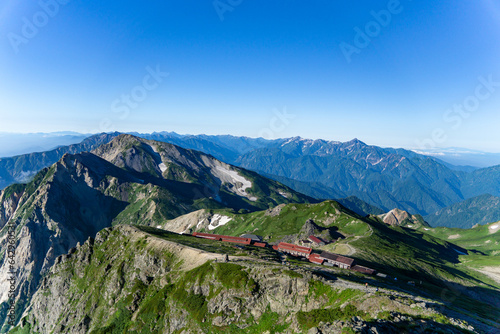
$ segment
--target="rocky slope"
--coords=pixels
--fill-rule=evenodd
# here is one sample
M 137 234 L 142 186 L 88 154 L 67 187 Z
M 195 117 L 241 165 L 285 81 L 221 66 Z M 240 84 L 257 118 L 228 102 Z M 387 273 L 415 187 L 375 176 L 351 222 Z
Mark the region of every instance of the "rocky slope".
M 397 209 L 394 209 L 389 212 L 384 214 L 378 215 L 379 218 L 383 220 L 383 222 L 392 226 L 396 226 L 407 227 L 417 229 L 421 227 L 430 227 L 428 223 L 425 222 L 422 216 L 418 215 L 413 215 L 405 211 Z
M 5 225 L 10 219 L 14 214 L 17 209 L 20 200 L 23 194 L 25 189 L 25 185 L 21 184 L 15 184 L 1 191 L 0 192 L 0 229 L 4 227 Z
M 73 249 L 66 255 L 60 256 L 42 283 L 23 316 L 22 322 L 13 333 L 109 333 L 113 332 L 162 333 L 206 333 L 210 332 L 231 333 L 297 332 L 322 333 L 339 333 L 349 328 L 358 332 L 398 333 L 410 330 L 414 332 L 429 330 L 445 333 L 460 333 L 464 330 L 476 331 L 471 324 L 442 315 L 440 306 L 432 301 L 382 288 L 377 292 L 374 288 L 341 280 L 327 280 L 312 269 L 287 268 L 275 262 L 251 259 L 246 256 L 229 256 L 230 263 L 225 262 L 222 254 L 203 251 L 172 241 L 173 235 L 160 232 L 149 233 L 132 226 L 118 226 L 100 232 L 96 237 Z M 440 323 L 431 319 L 440 317 Z
M 163 180 L 193 184 L 204 187 L 200 191 L 195 193 L 194 196 L 201 197 L 209 197 L 227 207 L 254 209 L 260 209 L 284 203 L 314 201 L 313 199 L 299 193 L 277 182 L 263 177 L 256 173 L 229 165 L 201 152 L 182 148 L 172 144 L 150 141 L 129 135 L 120 135 L 108 143 L 93 151 L 94 154 L 127 171 L 140 178 L 153 183 L 159 180 Z

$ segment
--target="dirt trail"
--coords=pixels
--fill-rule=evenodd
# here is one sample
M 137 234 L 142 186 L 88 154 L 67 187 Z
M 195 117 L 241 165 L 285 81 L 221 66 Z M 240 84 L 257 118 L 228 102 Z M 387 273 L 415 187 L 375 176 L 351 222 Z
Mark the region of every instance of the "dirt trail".
M 349 253 L 345 255 L 349 256 L 354 255 L 356 253 L 356 249 L 348 243 L 344 244 L 349 248 Z
M 348 243 L 342 244 L 349 248 L 349 252 L 346 254 L 344 255 L 348 256 L 351 256 L 355 254 L 356 252 L 356 248 L 352 246 L 347 242 Z M 359 240 L 361 238 L 368 237 L 372 235 L 373 234 L 373 230 L 371 226 L 369 226 L 370 230 L 368 235 L 360 236 L 356 236 L 353 238 L 355 239 L 350 242 Z

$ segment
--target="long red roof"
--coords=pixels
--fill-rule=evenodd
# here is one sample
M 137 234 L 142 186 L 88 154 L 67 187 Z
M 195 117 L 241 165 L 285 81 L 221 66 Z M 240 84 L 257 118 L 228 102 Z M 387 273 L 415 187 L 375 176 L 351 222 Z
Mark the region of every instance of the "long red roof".
M 345 264 L 350 266 L 353 264 L 354 260 L 354 259 L 343 256 L 342 255 L 334 254 L 325 251 L 321 253 L 321 257 L 325 259 L 326 260 L 330 260 Z
M 372 275 L 376 273 L 376 270 L 362 266 L 358 265 L 356 265 L 351 268 L 351 269 L 359 272 Z
M 215 240 L 219 240 L 229 242 L 248 244 L 252 243 L 250 238 L 248 238 L 236 237 L 223 235 L 219 235 L 204 233 L 195 232 L 194 231 L 193 236 L 198 237 Z
M 323 264 L 324 260 L 319 258 L 309 258 L 309 261 L 313 263 L 319 264 Z
M 316 253 L 313 253 L 308 256 L 308 260 L 313 263 L 319 264 L 323 264 L 324 260 L 320 255 Z
M 282 242 L 281 241 L 278 245 L 278 249 L 282 249 L 299 252 L 299 253 L 303 253 L 308 255 L 311 254 L 312 250 L 311 248 L 307 247 L 300 246 L 293 244 Z
M 309 239 L 314 242 L 318 244 L 325 243 L 322 240 L 312 235 L 308 237 L 310 238 Z

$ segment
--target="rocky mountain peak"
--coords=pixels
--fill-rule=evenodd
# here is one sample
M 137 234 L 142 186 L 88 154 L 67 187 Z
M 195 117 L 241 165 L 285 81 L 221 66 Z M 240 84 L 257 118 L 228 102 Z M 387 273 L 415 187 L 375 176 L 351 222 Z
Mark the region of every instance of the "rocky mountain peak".
M 423 219 L 421 215 L 413 215 L 401 209 L 395 208 L 387 213 L 377 216 L 382 219 L 384 223 L 393 226 L 405 226 L 410 227 L 429 226 Z
M 385 223 L 394 226 L 399 226 L 405 220 L 410 218 L 411 216 L 408 212 L 396 208 L 384 215 L 383 220 Z

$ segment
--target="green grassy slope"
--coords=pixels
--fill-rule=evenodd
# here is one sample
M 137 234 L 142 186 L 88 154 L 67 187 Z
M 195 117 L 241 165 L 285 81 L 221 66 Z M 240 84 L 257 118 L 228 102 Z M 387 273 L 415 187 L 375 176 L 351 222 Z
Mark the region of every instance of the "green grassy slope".
M 311 218 L 318 225 L 325 228 L 329 228 L 333 237 L 340 236 L 336 232 L 341 228 L 343 235 L 362 235 L 368 233 L 370 229 L 368 225 L 355 213 L 344 208 L 338 203 L 334 201 L 326 201 L 318 204 L 292 204 L 276 207 L 273 209 L 246 214 L 227 214 L 233 218 L 231 222 L 216 229 L 215 232 L 221 234 L 240 235 L 244 233 L 251 233 L 263 236 L 267 241 L 272 242 L 280 240 L 290 235 L 299 233 L 306 221 Z
M 11 331 L 16 334 L 48 332 L 72 332 L 84 330 L 89 333 L 177 333 L 184 332 L 219 333 L 278 333 L 283 332 L 306 333 L 313 327 L 322 326 L 325 331 L 348 332 L 361 321 L 366 328 L 377 328 L 379 332 L 404 332 L 430 329 L 454 333 L 469 333 L 465 329 L 457 327 L 461 322 L 449 318 L 431 307 L 419 307 L 414 297 L 387 289 L 366 291 L 363 284 L 336 285 L 321 278 L 321 271 L 312 266 L 287 268 L 281 265 L 270 250 L 252 247 L 238 248 L 230 244 L 179 235 L 148 227 L 117 227 L 101 231 L 95 242 L 88 242 L 60 259 L 45 280 L 21 326 Z M 233 256 L 230 263 L 215 262 L 206 258 L 200 263 L 199 258 L 218 254 L 229 254 Z M 433 305 L 430 300 L 418 299 L 426 304 Z M 332 325 L 325 329 L 325 321 Z M 177 245 L 192 247 L 187 250 Z M 397 322 L 392 320 L 396 317 L 401 318 Z M 354 315 L 360 320 L 352 321 Z
M 479 251 L 489 255 L 500 255 L 500 222 L 496 223 L 492 223 L 485 225 L 477 225 L 469 229 L 454 228 L 440 227 L 428 229 L 420 229 L 427 233 L 458 245 L 466 249 Z
M 225 225 L 217 228 L 214 232 L 219 234 L 240 235 L 244 233 L 251 233 L 263 236 L 270 242 L 276 242 L 280 240 L 297 240 L 290 236 L 299 234 L 305 222 L 311 218 L 318 226 L 328 229 L 329 233 L 344 236 L 336 242 L 319 248 L 318 251 L 327 250 L 353 257 L 361 264 L 378 270 L 398 280 L 390 283 L 396 287 L 411 291 L 416 294 L 429 295 L 441 300 L 442 291 L 458 291 L 449 306 L 466 314 L 495 322 L 500 315 L 500 284 L 481 272 L 476 271 L 470 262 L 478 256 L 473 251 L 468 256 L 465 245 L 452 243 L 437 236 L 426 233 L 432 229 L 418 231 L 403 227 L 391 227 L 374 216 L 363 218 L 344 208 L 334 201 L 327 201 L 319 204 L 292 204 L 266 211 L 239 215 L 230 213 L 232 220 Z M 486 263 L 495 263 L 496 257 L 484 256 L 480 260 Z M 419 282 L 415 287 L 408 285 L 409 281 Z M 472 309 L 469 305 L 476 305 Z

